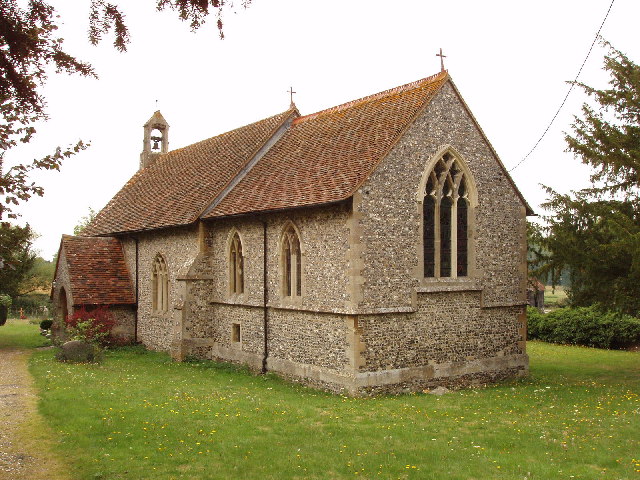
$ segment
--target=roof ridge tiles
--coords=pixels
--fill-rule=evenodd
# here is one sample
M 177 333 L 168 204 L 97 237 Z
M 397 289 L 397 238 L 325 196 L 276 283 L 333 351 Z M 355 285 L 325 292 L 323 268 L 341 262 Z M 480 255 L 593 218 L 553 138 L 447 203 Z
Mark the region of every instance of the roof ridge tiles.
M 233 189 L 216 205 L 203 214 L 203 219 L 278 210 L 331 203 L 344 200 L 351 196 L 372 173 L 434 96 L 450 78 L 447 71 L 303 117 L 296 118 L 287 132 Z
M 298 117 L 294 122 L 294 124 L 298 124 L 325 114 L 335 113 L 365 102 L 382 98 L 398 93 L 401 93 L 425 84 L 429 84 L 438 80 L 440 80 L 440 77 L 448 76 L 448 72 L 446 70 L 430 76 L 373 94 L 341 104 L 307 115 Z
M 265 141 L 246 161 L 233 177 L 232 176 L 224 187 L 198 216 L 199 219 L 204 216 L 219 204 L 222 200 L 242 179 L 250 170 L 270 149 L 274 145 L 275 145 L 286 132 L 290 126 L 300 114 L 296 106 L 292 104 L 289 109 L 280 115 L 283 116 L 283 121 L 273 129 Z
M 286 110 L 281 112 L 246 124 L 224 132 L 218 134 L 182 147 L 177 148 L 169 151 L 162 155 L 165 157 L 169 154 L 176 153 L 182 150 L 192 148 L 203 143 L 232 134 L 238 131 L 251 126 L 289 113 L 293 113 L 295 111 L 299 113 L 296 107 L 292 106 Z

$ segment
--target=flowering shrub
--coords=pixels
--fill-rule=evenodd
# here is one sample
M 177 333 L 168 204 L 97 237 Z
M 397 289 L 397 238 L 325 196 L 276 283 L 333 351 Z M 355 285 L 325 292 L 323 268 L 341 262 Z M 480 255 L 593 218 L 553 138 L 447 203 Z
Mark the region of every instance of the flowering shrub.
M 71 340 L 79 340 L 104 346 L 110 345 L 112 340 L 111 335 L 112 328 L 115 326 L 115 319 L 107 307 L 98 307 L 88 311 L 84 306 L 76 311 L 65 320 L 68 335 Z

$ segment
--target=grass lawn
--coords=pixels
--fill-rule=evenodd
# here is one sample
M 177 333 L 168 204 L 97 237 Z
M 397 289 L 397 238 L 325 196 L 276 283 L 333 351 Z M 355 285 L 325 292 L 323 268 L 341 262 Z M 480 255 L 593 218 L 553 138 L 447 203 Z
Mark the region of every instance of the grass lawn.
M 551 308 L 565 305 L 567 301 L 567 295 L 563 286 L 556 286 L 554 290 L 551 286 L 547 286 L 545 290 L 545 307 L 551 307 Z
M 640 479 L 640 354 L 561 346 L 530 342 L 531 374 L 527 379 L 481 389 L 460 391 L 441 396 L 423 394 L 357 399 L 335 396 L 286 383 L 272 376 L 256 376 L 212 363 L 173 363 L 166 355 L 128 348 L 108 353 L 103 365 L 70 365 L 54 362 L 52 351 L 38 351 L 31 358 L 31 369 L 41 393 L 40 409 L 59 438 L 59 447 L 71 464 L 76 479 L 292 479 L 379 478 L 452 479 Z
M 49 345 L 51 342 L 40 334 L 40 330 L 38 325 L 30 324 L 28 320 L 13 319 L 9 318 L 4 326 L 0 326 L 0 348 L 34 348 Z

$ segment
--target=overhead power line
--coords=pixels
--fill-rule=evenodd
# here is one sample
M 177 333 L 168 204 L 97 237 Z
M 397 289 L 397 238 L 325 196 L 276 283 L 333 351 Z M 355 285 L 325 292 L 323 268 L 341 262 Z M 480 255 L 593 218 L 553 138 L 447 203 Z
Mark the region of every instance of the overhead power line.
M 565 104 L 579 77 L 590 55 L 595 44 L 600 37 L 600 33 L 615 1 L 616 0 L 612 0 L 591 45 L 585 58 L 578 72 L 570 86 L 562 102 L 542 134 L 529 152 L 513 167 L 508 171 L 510 172 L 514 170 L 527 160 L 528 157 L 533 153 L 545 136 L 556 119 L 561 110 Z

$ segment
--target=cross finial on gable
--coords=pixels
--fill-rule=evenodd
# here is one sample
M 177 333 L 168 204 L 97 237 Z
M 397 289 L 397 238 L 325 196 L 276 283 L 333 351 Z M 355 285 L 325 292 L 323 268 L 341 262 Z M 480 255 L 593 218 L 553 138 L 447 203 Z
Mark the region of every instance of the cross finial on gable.
M 444 58 L 446 58 L 446 55 L 443 54 L 442 49 L 441 47 L 439 50 L 439 54 L 436 54 L 436 56 L 439 56 L 441 61 L 441 71 L 443 72 L 445 71 L 444 62 Z
M 291 86 L 289 90 L 286 91 L 289 93 L 290 93 L 290 104 L 292 107 L 294 106 L 293 95 L 294 94 L 298 92 L 293 91 L 293 87 Z

